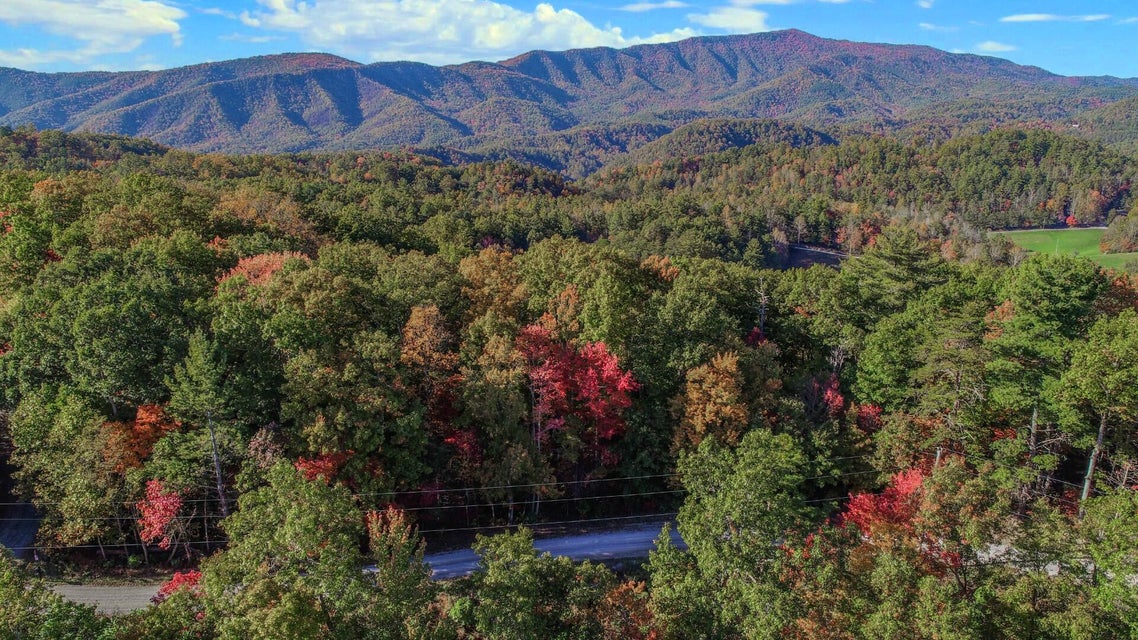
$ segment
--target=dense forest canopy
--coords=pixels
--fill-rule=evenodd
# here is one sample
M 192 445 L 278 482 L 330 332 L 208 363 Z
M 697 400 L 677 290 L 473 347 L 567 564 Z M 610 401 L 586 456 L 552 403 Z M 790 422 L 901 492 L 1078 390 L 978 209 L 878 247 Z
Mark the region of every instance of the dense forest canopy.
M 1023 253 L 990 229 L 1110 224 L 1105 241 L 1129 248 L 1137 161 L 1093 143 L 1040 130 L 1002 130 L 940 142 L 788 131 L 782 125 L 710 123 L 702 130 L 753 137 L 755 144 L 657 148 L 658 155 L 578 181 L 512 161 L 451 166 L 403 152 L 231 156 L 189 153 L 127 138 L 22 129 L 0 131 L 0 416 L 18 492 L 43 514 L 38 553 L 187 564 L 147 611 L 113 621 L 59 601 L 6 555 L 0 561 L 0 584 L 14 629 L 108 637 L 841 638 L 1112 638 L 1138 634 L 1133 527 L 1137 525 L 1138 279 L 1073 256 Z M 416 531 L 676 514 L 687 550 L 663 542 L 642 573 L 622 577 L 603 566 L 536 555 L 529 529 L 476 541 L 483 571 L 450 584 L 431 584 Z M 848 254 L 839 268 L 782 269 L 798 243 Z

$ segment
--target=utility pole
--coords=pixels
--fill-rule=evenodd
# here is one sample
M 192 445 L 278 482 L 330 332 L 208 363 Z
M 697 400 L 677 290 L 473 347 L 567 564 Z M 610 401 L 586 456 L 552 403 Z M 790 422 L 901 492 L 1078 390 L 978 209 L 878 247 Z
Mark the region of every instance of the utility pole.
M 215 472 L 216 488 L 220 504 L 221 513 L 226 518 L 229 514 L 228 504 L 225 494 L 216 437 L 211 412 L 206 412 L 208 430 L 210 436 L 212 452 L 212 458 Z
M 765 322 L 770 299 L 765 286 L 765 278 L 760 278 L 759 285 L 756 292 L 758 302 L 756 310 L 759 317 L 759 322 L 758 326 L 760 334 L 765 336 Z

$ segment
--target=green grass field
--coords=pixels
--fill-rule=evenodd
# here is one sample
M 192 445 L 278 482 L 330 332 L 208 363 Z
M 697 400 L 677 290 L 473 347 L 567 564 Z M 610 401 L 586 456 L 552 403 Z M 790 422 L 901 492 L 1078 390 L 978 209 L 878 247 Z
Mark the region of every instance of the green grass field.
M 1017 245 L 1030 251 L 1041 252 L 1053 252 L 1083 256 L 1091 259 L 1104 267 L 1120 269 L 1128 262 L 1138 261 L 1138 253 L 1116 254 L 1102 254 L 1099 249 L 1099 243 L 1104 229 L 1049 229 L 1020 231 L 994 232 L 999 235 L 1004 235 Z

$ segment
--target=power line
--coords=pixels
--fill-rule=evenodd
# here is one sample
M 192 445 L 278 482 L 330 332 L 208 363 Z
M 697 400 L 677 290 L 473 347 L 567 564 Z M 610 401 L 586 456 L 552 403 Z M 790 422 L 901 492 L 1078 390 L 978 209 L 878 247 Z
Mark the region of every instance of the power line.
M 476 488 L 472 487 L 452 489 L 368 493 L 359 495 L 418 495 L 471 490 L 489 490 L 509 488 L 530 488 L 542 486 L 573 485 L 600 482 L 610 482 L 677 477 L 678 473 L 670 473 L 576 481 L 537 483 Z M 582 502 L 685 493 L 684 489 L 570 498 L 553 498 L 542 501 L 546 503 L 569 502 Z M 534 526 L 549 526 L 652 518 L 677 515 L 672 513 L 569 520 L 535 523 Z M 492 507 L 524 506 L 529 501 L 521 501 L 514 503 L 503 502 L 466 505 L 445 505 L 403 508 L 402 511 L 430 511 L 454 509 L 474 509 Z M 119 543 L 30 547 L 20 547 L 13 550 L 60 550 L 150 546 L 140 543 L 123 541 Z M 804 477 L 803 481 L 885 473 L 901 469 L 901 466 L 887 469 L 858 471 Z M 485 525 L 481 526 L 421 530 L 420 533 L 434 533 L 458 531 L 475 531 L 508 528 L 515 525 Z M 205 514 L 178 517 L 173 521 L 190 525 L 197 520 L 222 520 L 225 516 Z M 82 518 L 88 522 L 137 522 L 137 518 L 125 516 Z M 835 503 L 850 499 L 854 496 L 803 500 L 803 504 Z M 817 463 L 866 458 L 872 453 L 813 461 Z M 225 542 L 224 537 L 213 540 L 191 541 L 178 544 L 194 545 Z M 182 503 L 216 502 L 215 498 L 188 500 Z M 6 518 L 12 521 L 33 521 L 39 518 Z M 122 503 L 131 506 L 138 505 L 137 500 Z M 20 505 L 28 503 L 9 503 Z
M 588 524 L 604 522 L 625 522 L 633 520 L 647 520 L 665 517 L 670 518 L 678 515 L 678 511 L 627 516 L 615 516 L 529 523 L 505 524 L 418 530 L 419 534 L 498 530 L 515 528 L 523 526 L 544 527 L 573 524 Z M 98 549 L 153 546 L 135 542 L 124 542 L 119 543 L 74 545 L 53 545 L 10 548 L 15 551 L 39 550 L 43 551 L 60 550 Z M 591 496 L 580 498 L 551 499 L 543 502 L 562 502 L 634 497 L 649 495 L 683 493 L 683 489 L 669 491 L 653 492 L 645 492 L 641 494 L 617 494 L 606 496 Z M 858 496 L 882 496 L 885 492 L 879 492 L 803 500 L 802 504 L 836 503 L 850 500 Z M 446 505 L 438 507 L 421 507 L 404 509 L 405 511 L 453 508 L 476 508 L 490 506 L 509 506 L 509 503 L 486 503 L 479 505 Z M 221 537 L 213 540 L 199 540 L 179 542 L 171 546 L 188 545 L 197 546 L 227 543 L 227 538 Z M 818 477 L 838 477 L 871 473 L 885 473 L 902 467 L 892 469 L 855 472 Z M 220 520 L 222 516 L 195 516 L 177 518 L 191 523 L 199 517 L 207 517 Z M 1032 519 L 1027 515 L 1012 512 L 1008 514 L 1026 521 Z M 119 519 L 134 522 L 134 518 L 117 518 Z M 1078 504 L 1068 501 L 1063 501 L 1074 506 Z M 967 457 L 955 451 L 949 452 Z M 974 563 L 966 566 L 982 566 Z
M 577 503 L 601 500 L 610 500 L 679 494 L 686 493 L 685 489 L 607 495 L 541 499 L 542 504 L 571 502 Z M 458 509 L 505 508 L 530 504 L 531 500 L 521 500 L 513 502 L 503 502 L 407 507 L 399 508 L 400 512 L 441 511 Z M 173 521 L 182 523 L 191 524 L 199 520 L 222 520 L 227 517 L 219 514 L 177 515 Z M 101 517 L 75 518 L 82 522 L 122 522 L 137 523 L 140 518 L 132 516 L 109 516 Z M 832 478 L 873 473 L 884 473 L 893 469 L 889 469 L 882 471 L 868 471 L 810 477 L 804 479 Z M 833 498 L 803 500 L 806 504 L 847 500 L 852 496 L 844 496 Z M 40 521 L 44 518 L 16 517 L 14 518 L 3 518 L 2 521 L 18 522 L 25 521 Z
M 581 480 L 553 481 L 535 483 L 424 489 L 356 493 L 356 497 L 397 496 L 506 490 L 511 489 L 530 489 L 544 487 L 569 486 L 679 477 L 677 472 Z M 861 454 L 809 461 L 812 465 L 872 457 L 877 454 Z M 51 502 L 0 502 L 0 507 L 9 506 L 56 506 L 64 502 L 53 501 Z M 847 474 L 821 475 L 802 478 L 806 480 L 812 480 L 858 474 L 885 473 L 892 470 L 854 472 Z M 204 498 L 183 499 L 182 504 L 193 504 L 219 502 L 217 497 Z M 126 506 L 136 506 L 142 499 L 117 502 L 112 504 Z M 196 488 L 212 490 L 216 487 L 202 485 Z
M 896 471 L 907 469 L 908 467 L 898 466 L 885 469 L 877 469 L 861 471 L 833 474 L 821 475 L 802 478 L 805 481 L 823 479 L 846 477 L 851 476 L 890 473 Z
M 987 458 L 964 452 L 945 448 L 945 452 L 960 456 L 975 463 L 980 462 L 990 462 L 1001 467 L 1014 470 L 1023 468 L 1018 466 L 1000 461 L 994 458 Z M 1075 483 L 1052 477 L 1050 481 L 1076 488 L 1082 488 L 1083 484 Z M 1102 491 L 1096 487 L 1092 491 L 1098 495 L 1102 495 Z
M 678 515 L 678 512 L 668 512 L 630 516 L 626 516 L 556 521 L 550 522 L 528 523 L 497 525 L 487 525 L 483 526 L 447 529 L 419 530 L 419 534 L 461 531 L 471 531 L 514 528 L 523 526 L 530 527 L 543 527 L 570 524 L 578 524 L 599 522 L 624 521 L 639 519 L 650 519 L 664 517 L 672 517 Z
M 569 481 L 552 481 L 548 482 L 508 485 L 501 485 L 482 487 L 466 487 L 377 492 L 372 492 L 353 494 L 359 497 L 406 495 L 415 495 L 477 491 L 486 491 L 521 488 L 533 488 L 551 486 L 570 486 L 608 482 L 615 482 L 646 479 L 654 479 L 676 477 L 678 473 L 670 473 L 666 474 L 659 474 Z
M 647 496 L 686 493 L 685 489 L 676 489 L 663 491 L 645 492 L 629 494 L 615 494 L 600 496 L 585 496 L 577 498 L 561 498 L 541 499 L 541 504 L 564 502 L 584 502 L 596 500 L 630 498 Z M 465 505 L 452 505 L 426 506 L 400 508 L 399 510 L 404 512 L 411 511 L 426 511 L 456 509 L 467 509 L 493 507 L 508 507 L 528 504 L 532 501 L 527 499 L 512 502 L 480 503 Z
M 507 485 L 497 485 L 481 487 L 464 487 L 372 492 L 367 492 L 352 494 L 358 497 L 417 495 L 501 490 L 516 488 L 533 488 L 551 486 L 570 486 L 584 484 L 605 483 L 647 479 L 654 479 L 676 477 L 677 473 L 646 475 L 571 481 L 553 481 L 538 483 Z M 0 503 L 0 506 L 49 505 L 58 505 L 64 503 L 56 501 L 35 503 L 19 502 Z M 184 499 L 181 504 L 190 504 L 206 502 L 218 502 L 218 497 L 195 499 Z M 118 505 L 133 506 L 142 501 L 141 499 L 112 503 Z
M 419 534 L 461 531 L 472 531 L 515 528 L 525 526 L 533 528 L 572 524 L 580 524 L 637 520 L 649 520 L 657 518 L 674 517 L 679 512 L 667 512 L 630 516 L 621 516 L 555 521 L 548 522 L 509 524 L 444 529 L 418 530 Z M 64 545 L 21 547 L 10 547 L 11 551 L 19 551 L 38 550 L 42 551 L 57 550 L 92 549 L 112 549 L 118 547 L 143 547 L 142 543 L 132 542 L 119 543 L 102 545 L 93 544 L 79 545 Z M 183 545 L 192 545 L 219 544 L 228 541 L 226 537 L 210 540 L 180 541 L 171 544 L 171 548 Z
M 602 499 L 612 499 L 684 493 L 684 489 L 624 494 L 614 494 L 598 496 L 585 496 L 570 498 L 555 498 L 543 499 L 542 503 L 559 502 L 583 502 Z M 512 503 L 504 502 L 408 507 L 399 508 L 403 511 L 423 511 L 493 507 L 506 507 L 525 503 L 529 500 L 520 500 Z M 886 473 L 903 469 L 905 467 L 893 467 L 888 469 L 859 471 L 803 477 L 804 481 Z M 84 522 L 115 521 L 135 521 L 139 518 L 132 516 L 103 516 L 99 517 L 76 518 Z M 212 513 L 192 516 L 177 516 L 190 522 L 196 519 L 221 519 L 225 517 Z M 631 479 L 669 477 L 678 477 L 678 473 L 649 476 L 638 476 L 630 478 L 614 478 L 605 480 L 612 481 Z M 571 481 L 564 483 L 549 483 L 526 485 L 512 485 L 516 487 L 553 486 L 564 484 L 575 484 L 594 481 Z M 217 502 L 216 498 L 183 501 L 183 504 L 194 504 L 204 502 Z M 27 521 L 39 520 L 43 518 L 15 518 L 2 518 L 3 521 Z M 394 492 L 354 494 L 358 496 L 389 495 Z M 419 495 L 436 493 L 433 489 L 413 492 Z M 0 503 L 22 505 L 37 506 L 31 503 Z M 136 507 L 137 501 L 122 504 Z M 50 506 L 62 503 L 39 503 Z M 499 486 L 484 489 L 489 490 L 503 487 Z

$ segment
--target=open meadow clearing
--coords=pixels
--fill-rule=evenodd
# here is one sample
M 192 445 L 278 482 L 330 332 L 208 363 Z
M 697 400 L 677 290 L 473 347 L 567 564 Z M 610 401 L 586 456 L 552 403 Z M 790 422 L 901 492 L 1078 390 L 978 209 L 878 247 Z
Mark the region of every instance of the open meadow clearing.
M 1120 269 L 1129 262 L 1138 260 L 1138 253 L 1112 254 L 1102 254 L 1098 246 L 1105 228 L 1077 228 L 1075 229 L 1050 229 L 994 232 L 1000 235 L 1005 235 L 1017 245 L 1030 251 L 1071 254 L 1088 257 L 1104 267 Z

